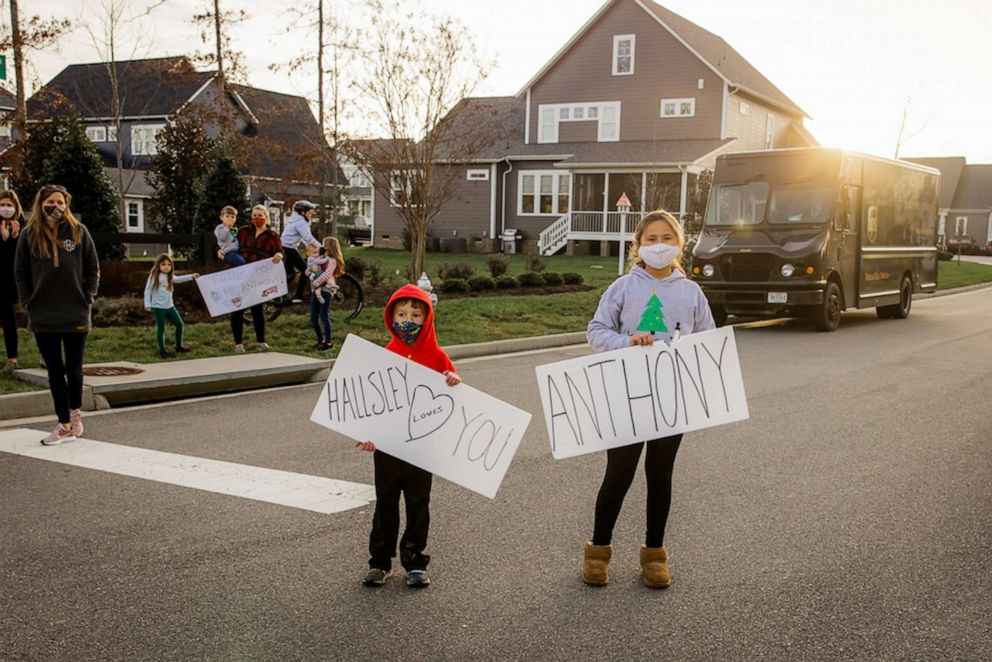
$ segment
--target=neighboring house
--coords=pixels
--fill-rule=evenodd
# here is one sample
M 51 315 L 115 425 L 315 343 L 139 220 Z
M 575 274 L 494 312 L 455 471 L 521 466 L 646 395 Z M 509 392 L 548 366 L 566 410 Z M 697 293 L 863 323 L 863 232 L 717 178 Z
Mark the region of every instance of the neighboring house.
M 148 203 L 153 193 L 146 180 L 158 150 L 156 133 L 183 114 L 201 117 L 211 136 L 227 128 L 243 139 L 236 148 L 243 150 L 250 201 L 268 205 L 275 225 L 280 228 L 285 210 L 298 198 L 318 198 L 322 189 L 311 166 L 319 154 L 330 155 L 330 150 L 305 98 L 234 84 L 221 85 L 217 73 L 196 71 L 187 57 L 172 57 L 155 59 L 124 61 L 115 64 L 122 109 L 118 133 L 112 107 L 111 80 L 109 63 L 69 65 L 28 101 L 29 122 L 42 121 L 65 105 L 80 113 L 88 135 L 102 156 L 111 182 L 119 188 L 116 151 L 120 142 L 124 178 L 122 194 L 127 205 L 123 230 L 130 232 L 154 231 Z
M 983 249 L 992 248 L 992 164 L 967 164 L 965 157 L 920 157 L 903 159 L 911 162 L 936 168 L 941 171 L 939 206 L 938 244 L 943 247 L 954 237 L 970 237 L 973 246 Z
M 16 99 L 14 95 L 4 88 L 0 87 L 0 154 L 11 144 L 13 118 L 16 108 Z M 0 185 L 4 189 L 9 188 L 9 178 L 4 172 L 0 176 Z
M 514 97 L 464 99 L 450 112 L 462 122 L 483 114 L 499 133 L 490 146 L 463 167 L 465 172 L 457 199 L 447 205 L 431 225 L 435 236 L 495 239 L 512 229 L 523 237 L 522 251 L 550 254 L 567 247 L 568 253 L 615 253 L 619 250 L 621 223 L 628 234 L 645 212 L 662 207 L 684 218 L 695 213 L 698 176 L 713 165 L 718 154 L 732 151 L 817 145 L 802 123 L 807 114 L 719 37 L 649 0 L 609 0 Z M 380 193 L 375 194 L 374 244 L 399 247 L 403 222 Z M 617 203 L 625 195 L 631 203 L 631 213 L 618 212 Z

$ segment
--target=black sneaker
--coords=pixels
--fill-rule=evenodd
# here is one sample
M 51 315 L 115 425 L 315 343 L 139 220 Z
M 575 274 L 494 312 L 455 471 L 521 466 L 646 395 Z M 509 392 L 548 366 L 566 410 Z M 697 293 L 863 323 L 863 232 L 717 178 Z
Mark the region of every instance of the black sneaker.
M 378 587 L 383 586 L 386 582 L 393 574 L 393 570 L 384 570 L 380 568 L 370 568 L 363 578 L 362 583 L 367 586 Z
M 182 346 L 176 346 L 176 352 L 179 353 L 186 353 L 191 351 L 190 347 L 180 345 Z
M 163 350 L 159 351 L 159 356 L 164 359 L 169 359 L 170 355 L 167 351 Z
M 430 585 L 430 579 L 426 570 L 420 569 L 418 570 L 412 570 L 407 573 L 407 578 L 406 583 L 408 587 L 415 588 L 423 588 Z

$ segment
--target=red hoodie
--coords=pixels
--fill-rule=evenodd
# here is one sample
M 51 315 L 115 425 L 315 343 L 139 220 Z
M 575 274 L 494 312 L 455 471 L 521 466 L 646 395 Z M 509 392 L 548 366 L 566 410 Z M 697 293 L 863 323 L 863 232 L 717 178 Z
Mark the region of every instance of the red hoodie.
M 449 357 L 438 344 L 434 326 L 434 313 L 428 293 L 416 285 L 408 284 L 395 291 L 384 309 L 384 322 L 393 338 L 385 348 L 438 372 L 454 372 L 455 368 Z M 393 329 L 392 310 L 396 301 L 402 299 L 416 299 L 424 302 L 428 308 L 423 327 L 412 346 L 403 341 Z

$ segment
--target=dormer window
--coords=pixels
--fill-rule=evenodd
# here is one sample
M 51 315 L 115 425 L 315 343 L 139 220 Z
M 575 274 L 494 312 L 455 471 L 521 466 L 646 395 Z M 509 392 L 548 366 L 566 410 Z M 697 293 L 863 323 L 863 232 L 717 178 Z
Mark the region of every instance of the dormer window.
M 595 123 L 597 127 L 597 142 L 619 142 L 621 104 L 618 100 L 605 102 L 562 104 L 541 104 L 538 108 L 539 122 L 538 143 L 557 143 L 559 139 L 559 124 L 569 122 L 582 122 Z
M 634 71 L 635 44 L 636 36 L 632 34 L 628 35 L 618 35 L 614 36 L 613 48 L 612 75 L 616 76 L 629 75 L 633 75 Z

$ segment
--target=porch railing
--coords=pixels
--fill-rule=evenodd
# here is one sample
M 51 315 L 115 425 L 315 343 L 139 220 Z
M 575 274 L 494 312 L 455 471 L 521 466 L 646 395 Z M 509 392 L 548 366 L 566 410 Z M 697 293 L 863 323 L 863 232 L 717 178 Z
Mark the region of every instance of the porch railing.
M 623 225 L 623 233 L 628 234 L 633 232 L 639 220 L 643 217 L 644 213 L 639 211 L 623 212 L 581 211 L 572 211 L 571 217 L 570 231 L 574 233 L 605 234 L 620 234 Z

